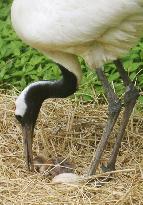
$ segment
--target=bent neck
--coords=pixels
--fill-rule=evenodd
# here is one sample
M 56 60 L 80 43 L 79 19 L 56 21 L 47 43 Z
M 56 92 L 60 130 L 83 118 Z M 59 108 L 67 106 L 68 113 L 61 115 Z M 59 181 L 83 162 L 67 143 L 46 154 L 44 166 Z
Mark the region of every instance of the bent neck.
M 77 89 L 78 85 L 78 81 L 76 75 L 71 72 L 63 67 L 62 65 L 58 64 L 59 67 L 62 73 L 63 78 L 60 80 L 53 82 L 51 82 L 48 86 L 49 88 L 48 89 L 49 93 L 47 97 L 56 98 L 64 98 L 69 96 L 73 94 Z M 46 94 L 46 89 L 45 92 Z
M 76 91 L 78 86 L 78 82 L 77 77 L 73 73 L 69 71 L 61 65 L 59 63 L 58 65 L 62 73 L 63 78 L 61 80 L 53 81 L 41 81 L 34 83 L 33 83 L 29 86 L 28 91 L 26 95 L 26 98 L 31 101 L 32 100 L 36 100 L 40 99 L 43 101 L 48 98 L 62 98 L 67 97 L 71 95 Z

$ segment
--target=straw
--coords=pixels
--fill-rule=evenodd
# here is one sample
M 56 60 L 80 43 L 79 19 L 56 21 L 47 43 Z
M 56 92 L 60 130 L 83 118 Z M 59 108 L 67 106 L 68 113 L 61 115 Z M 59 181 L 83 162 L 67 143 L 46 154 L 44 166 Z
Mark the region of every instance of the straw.
M 21 128 L 15 119 L 14 114 L 15 107 L 14 103 L 16 96 L 15 91 L 6 92 L 3 90 L 0 91 L 0 204 L 9 205 L 57 205 L 86 205 L 90 204 L 99 205 L 139 205 L 143 204 L 143 114 L 134 111 L 125 134 L 117 161 L 116 170 L 112 175 L 113 179 L 103 186 L 97 188 L 95 182 L 89 183 L 86 181 L 77 185 L 52 184 L 49 178 L 39 173 L 29 173 L 26 169 L 23 153 L 23 149 Z M 34 155 L 42 155 L 48 158 L 60 155 L 64 158 L 73 162 L 76 166 L 75 173 L 81 175 L 86 173 L 94 151 L 101 137 L 107 118 L 107 106 L 96 103 L 85 103 L 81 101 L 76 101 L 69 99 L 50 99 L 45 102 L 42 107 L 35 130 L 35 134 L 33 147 Z M 120 123 L 120 118 L 110 139 L 100 163 L 106 163 L 110 155 Z M 99 168 L 96 175 L 92 177 L 97 181 L 104 176 Z

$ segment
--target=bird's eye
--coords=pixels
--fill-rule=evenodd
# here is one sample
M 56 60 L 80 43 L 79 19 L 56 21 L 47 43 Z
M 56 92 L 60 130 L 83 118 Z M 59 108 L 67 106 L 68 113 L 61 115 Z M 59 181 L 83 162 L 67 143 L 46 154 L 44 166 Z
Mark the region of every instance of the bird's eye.
M 21 123 L 22 123 L 22 116 L 18 115 L 15 115 L 16 119 Z

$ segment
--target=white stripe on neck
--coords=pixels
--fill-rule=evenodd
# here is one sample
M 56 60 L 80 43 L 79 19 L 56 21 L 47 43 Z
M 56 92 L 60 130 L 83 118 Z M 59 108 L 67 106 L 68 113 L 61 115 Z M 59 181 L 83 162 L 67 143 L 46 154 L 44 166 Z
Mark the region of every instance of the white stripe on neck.
M 52 84 L 55 82 L 49 81 L 40 81 L 32 83 L 25 88 L 18 97 L 15 103 L 16 105 L 15 115 L 21 115 L 19 116 L 23 117 L 26 111 L 27 107 L 26 100 L 25 102 L 26 95 L 31 88 L 38 85 L 44 85 L 48 83 Z
M 78 83 L 78 85 L 81 79 L 82 73 L 80 65 L 76 56 L 75 55 L 67 54 L 59 52 L 50 52 L 50 57 L 52 57 L 53 58 L 55 62 L 59 63 L 65 67 L 65 68 L 71 72 L 77 77 Z M 25 97 L 29 89 L 30 89 L 34 86 L 47 84 L 47 82 L 48 81 L 46 81 L 40 81 L 33 83 L 28 86 L 23 90 L 19 96 L 16 101 L 16 106 L 15 115 L 19 115 L 23 117 L 26 111 L 27 107 L 25 100 Z M 48 82 L 48 83 L 52 84 L 56 82 L 49 81 Z

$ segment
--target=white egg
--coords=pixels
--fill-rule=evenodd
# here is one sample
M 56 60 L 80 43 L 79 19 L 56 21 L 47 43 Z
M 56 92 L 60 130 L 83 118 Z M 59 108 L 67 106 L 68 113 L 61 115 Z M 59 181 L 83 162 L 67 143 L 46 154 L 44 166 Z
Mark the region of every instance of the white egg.
M 67 184 L 65 183 L 70 184 L 78 184 L 83 178 L 83 176 L 80 176 L 76 174 L 72 173 L 64 173 L 57 175 L 52 179 L 52 183 L 60 183 Z

